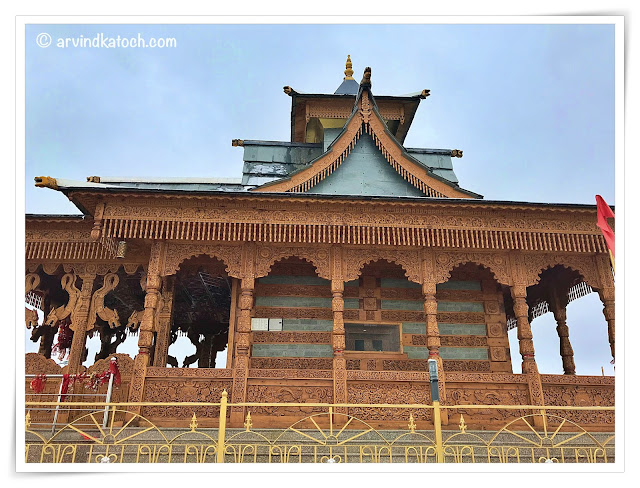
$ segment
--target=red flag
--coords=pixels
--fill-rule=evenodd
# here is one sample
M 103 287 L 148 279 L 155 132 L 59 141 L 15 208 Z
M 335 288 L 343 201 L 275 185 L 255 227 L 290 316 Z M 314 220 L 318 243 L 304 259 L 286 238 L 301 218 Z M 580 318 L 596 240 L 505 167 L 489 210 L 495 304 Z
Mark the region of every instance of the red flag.
M 607 245 L 613 257 L 615 256 L 615 236 L 613 231 L 607 222 L 606 218 L 616 218 L 613 212 L 600 195 L 596 195 L 597 209 L 597 224 L 600 228 L 605 239 Z

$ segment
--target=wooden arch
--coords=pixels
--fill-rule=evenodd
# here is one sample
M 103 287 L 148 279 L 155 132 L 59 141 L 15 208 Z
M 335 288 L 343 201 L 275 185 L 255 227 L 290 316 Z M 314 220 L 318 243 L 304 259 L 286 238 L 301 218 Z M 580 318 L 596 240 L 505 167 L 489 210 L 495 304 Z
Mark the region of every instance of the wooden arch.
M 487 269 L 491 272 L 498 283 L 509 286 L 512 285 L 511 268 L 510 270 L 508 255 L 501 253 L 478 253 L 456 252 L 442 252 L 435 255 L 434 264 L 434 279 L 436 283 L 443 283 L 449 280 L 453 269 L 465 263 L 472 263 L 483 267 Z
M 559 265 L 579 273 L 587 284 L 595 289 L 600 288 L 600 281 L 596 263 L 591 256 L 581 256 L 550 254 L 529 254 L 524 256 L 524 278 L 526 287 L 538 284 L 541 278 L 541 273 L 547 269 Z
M 408 280 L 420 284 L 422 283 L 422 277 L 419 252 L 415 250 L 400 251 L 391 249 L 386 250 L 370 249 L 347 249 L 343 251 L 344 261 L 345 268 L 343 278 L 345 282 L 358 279 L 365 265 L 372 262 L 383 260 L 396 264 L 402 267 Z
M 242 278 L 242 250 L 241 246 L 232 246 L 197 244 L 175 244 L 171 243 L 167 245 L 165 258 L 161 273 L 162 277 L 176 274 L 183 262 L 190 258 L 202 255 L 205 255 L 222 261 L 225 266 L 225 270 L 230 277 Z
M 298 246 L 277 247 L 273 246 L 259 246 L 256 252 L 256 259 L 255 278 L 267 276 L 276 262 L 290 257 L 297 257 L 305 260 L 309 262 L 314 266 L 319 277 L 329 280 L 331 279 L 330 252 L 329 248 L 314 248 Z

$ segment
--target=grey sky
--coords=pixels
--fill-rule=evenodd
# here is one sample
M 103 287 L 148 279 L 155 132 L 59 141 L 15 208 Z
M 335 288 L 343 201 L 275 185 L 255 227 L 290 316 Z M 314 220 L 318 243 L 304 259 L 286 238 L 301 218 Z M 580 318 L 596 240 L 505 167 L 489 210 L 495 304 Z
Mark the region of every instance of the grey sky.
M 463 149 L 465 157 L 453 160 L 461 187 L 483 194 L 486 199 L 565 203 L 595 203 L 595 193 L 614 205 L 614 25 L 27 25 L 26 35 L 26 211 L 30 213 L 78 213 L 61 193 L 33 188 L 33 177 L 42 175 L 83 180 L 87 176 L 170 176 L 241 177 L 242 149 L 231 147 L 231 139 L 289 140 L 291 99 L 281 91 L 284 84 L 306 93 L 332 93 L 342 81 L 346 54 L 351 54 L 357 82 L 366 66 L 372 66 L 373 95 L 398 95 L 430 89 L 432 95 L 421 104 L 405 143 L 408 147 Z M 606 326 L 596 294 L 570 306 L 568 320 L 579 374 L 599 374 L 601 364 L 610 373 Z M 109 36 L 176 38 L 177 48 L 136 49 L 54 48 L 57 37 L 93 37 L 100 33 Z M 562 372 L 554 323 L 549 313 L 532 324 L 541 372 Z M 44 31 L 52 35 L 54 44 L 45 49 L 36 45 L 36 36 Z M 512 342 L 512 356 L 516 371 L 520 356 Z

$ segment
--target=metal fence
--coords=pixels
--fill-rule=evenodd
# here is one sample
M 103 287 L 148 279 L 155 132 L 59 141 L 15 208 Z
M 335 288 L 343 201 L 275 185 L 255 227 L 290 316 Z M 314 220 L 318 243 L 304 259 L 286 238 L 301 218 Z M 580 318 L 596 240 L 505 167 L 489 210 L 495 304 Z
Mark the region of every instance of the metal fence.
M 526 405 L 441 405 L 436 401 L 429 405 L 282 403 L 252 403 L 228 404 L 225 390 L 219 403 L 110 403 L 94 404 L 95 410 L 62 426 L 54 433 L 31 423 L 31 410 L 60 408 L 61 402 L 26 402 L 25 436 L 25 463 L 542 463 L 610 463 L 615 461 L 614 433 L 589 432 L 582 426 L 566 418 L 567 412 L 584 410 L 613 411 L 614 407 L 545 407 Z M 176 406 L 197 408 L 218 407 L 220 411 L 217 428 L 198 428 L 198 419 L 194 413 L 188 428 L 159 428 L 151 421 L 135 412 L 146 406 Z M 493 431 L 469 431 L 462 415 L 454 430 L 442 430 L 441 414 L 443 410 L 454 412 L 460 409 L 498 409 L 515 410 L 526 413 Z M 412 413 L 406 419 L 406 430 L 377 430 L 364 421 L 345 413 L 355 407 L 360 408 L 431 411 L 429 429 L 419 430 Z M 285 429 L 254 429 L 251 414 L 252 407 L 317 407 L 323 410 L 299 420 Z M 229 429 L 226 425 L 229 408 L 245 407 L 247 412 L 243 429 Z M 86 408 L 86 402 L 63 402 L 64 408 Z

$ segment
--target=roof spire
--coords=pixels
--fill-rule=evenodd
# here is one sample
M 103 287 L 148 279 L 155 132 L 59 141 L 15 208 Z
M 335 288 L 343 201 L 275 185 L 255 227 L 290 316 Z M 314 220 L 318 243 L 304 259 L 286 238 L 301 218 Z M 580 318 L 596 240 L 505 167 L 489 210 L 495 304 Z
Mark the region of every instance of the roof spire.
M 351 59 L 349 54 L 346 61 L 346 68 L 344 72 L 345 75 L 344 80 L 352 80 L 354 79 L 352 75 L 354 74 L 354 72 L 352 68 L 352 64 Z

